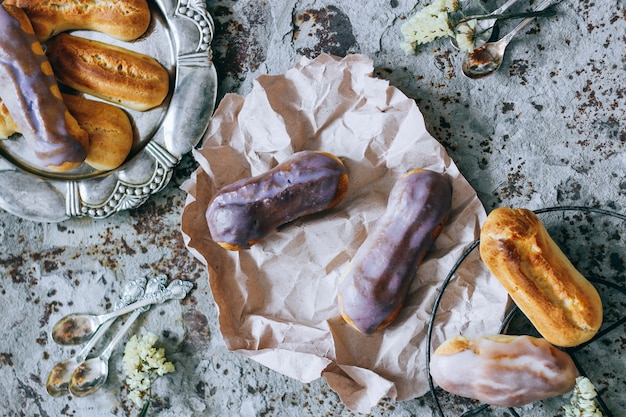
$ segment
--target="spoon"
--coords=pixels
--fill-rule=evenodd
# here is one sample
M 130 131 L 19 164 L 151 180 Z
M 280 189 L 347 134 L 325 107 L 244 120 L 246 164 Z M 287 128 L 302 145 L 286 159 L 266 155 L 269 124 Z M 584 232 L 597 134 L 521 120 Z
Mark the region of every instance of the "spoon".
M 69 382 L 74 371 L 80 363 L 84 361 L 91 350 L 95 345 L 107 331 L 114 321 L 110 320 L 99 327 L 96 333 L 76 356 L 60 362 L 54 366 L 48 376 L 46 384 L 46 390 L 51 396 L 56 397 L 63 395 L 69 392 Z M 144 294 L 144 287 L 146 283 L 146 279 L 142 277 L 126 284 L 122 298 L 113 306 L 117 310 L 135 301 Z
M 144 309 L 137 309 L 132 313 L 119 331 L 99 356 L 87 360 L 78 365 L 72 374 L 69 384 L 69 391 L 77 397 L 83 397 L 91 394 L 97 391 L 106 381 L 108 377 L 108 361 L 114 348 L 129 329 L 137 318 L 141 315 Z
M 62 318 L 53 327 L 52 332 L 52 337 L 55 342 L 62 345 L 72 345 L 84 343 L 94 334 L 101 325 L 116 317 L 123 315 L 152 304 L 161 303 L 170 299 L 184 299 L 192 286 L 190 282 L 175 280 L 170 285 L 170 286 L 162 291 L 151 294 L 146 293 L 140 300 L 114 311 L 105 314 L 99 315 L 84 313 L 79 313 L 71 314 Z
M 485 44 L 490 38 L 492 34 L 494 25 L 498 19 L 497 18 L 483 19 L 477 19 L 475 28 L 473 30 L 475 34 L 474 43 L 475 47 L 479 47 Z M 508 1 L 490 13 L 484 16 L 497 16 L 502 14 L 515 3 L 519 0 L 508 0 Z M 456 26 L 463 25 L 467 25 L 468 20 L 472 20 L 472 16 L 468 16 L 460 23 Z M 452 45 L 457 49 L 459 49 L 456 39 L 456 37 L 452 37 L 451 40 Z
M 498 41 L 486 43 L 466 56 L 462 65 L 462 73 L 469 78 L 476 79 L 484 77 L 491 74 L 501 67 L 506 48 L 515 35 L 533 21 L 535 17 L 527 17 L 510 32 Z M 556 1 L 552 0 L 545 0 L 532 10 L 534 11 L 541 11 L 552 5 Z
M 69 391 L 74 395 L 78 397 L 83 397 L 92 394 L 102 387 L 107 380 L 109 368 L 108 363 L 110 357 L 115 347 L 141 314 L 149 309 L 149 304 L 143 307 L 135 309 L 110 342 L 101 353 L 99 356 L 85 360 L 77 366 L 70 379 L 69 386 Z M 164 286 L 165 278 L 162 276 L 150 279 L 146 288 L 146 295 L 161 293 L 167 290 Z

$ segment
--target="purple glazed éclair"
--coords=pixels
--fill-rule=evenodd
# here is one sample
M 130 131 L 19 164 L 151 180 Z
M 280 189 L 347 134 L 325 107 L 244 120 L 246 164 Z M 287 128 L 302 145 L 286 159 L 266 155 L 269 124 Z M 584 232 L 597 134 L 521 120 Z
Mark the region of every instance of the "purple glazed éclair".
M 369 334 L 388 326 L 398 315 L 403 305 L 410 286 L 414 279 L 419 265 L 444 226 L 451 207 L 452 187 L 444 175 L 433 171 L 416 169 L 401 177 L 393 187 L 390 193 L 386 210 L 358 249 L 340 281 L 338 289 L 338 298 L 341 314 L 347 322 L 362 333 Z
M 68 117 L 75 125 L 76 131 L 83 135 L 80 139 L 88 144 L 87 133 L 80 129 L 65 105 L 51 67 L 33 30 L 23 11 L 13 6 L 1 5 L 0 10 L 0 73 L 0 96 L 27 143 L 43 166 L 59 166 L 67 162 L 82 163 L 86 157 L 88 151 L 71 132 L 68 123 Z
M 348 170 L 338 157 L 324 152 L 310 151 L 302 151 L 296 153 L 290 158 L 267 172 L 257 176 L 239 180 L 220 189 L 210 202 L 205 215 L 212 239 L 222 246 L 230 250 L 247 249 L 280 226 L 301 217 L 328 209 L 339 203 L 346 194 L 348 183 Z

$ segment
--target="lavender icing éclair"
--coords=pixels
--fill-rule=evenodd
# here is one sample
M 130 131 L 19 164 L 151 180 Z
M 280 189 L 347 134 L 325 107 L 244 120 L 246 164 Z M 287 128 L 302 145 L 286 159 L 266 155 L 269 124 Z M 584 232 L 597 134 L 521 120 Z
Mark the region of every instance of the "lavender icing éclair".
M 0 48 L 0 96 L 27 143 L 43 166 L 58 166 L 67 162 L 81 163 L 86 158 L 87 150 L 70 132 L 67 119 L 69 115 L 50 65 L 26 17 L 22 22 L 13 14 L 24 13 L 16 7 L 3 5 L 0 9 Z M 79 130 L 87 141 L 87 132 Z M 7 7 L 12 9 L 11 13 L 7 12 Z

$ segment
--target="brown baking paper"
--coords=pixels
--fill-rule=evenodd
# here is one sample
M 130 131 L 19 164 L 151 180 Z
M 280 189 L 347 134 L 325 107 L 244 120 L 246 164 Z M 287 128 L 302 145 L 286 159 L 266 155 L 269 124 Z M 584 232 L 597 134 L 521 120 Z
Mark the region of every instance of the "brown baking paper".
M 226 95 L 216 111 L 200 149 L 193 153 L 200 167 L 182 187 L 189 193 L 182 218 L 183 237 L 189 250 L 207 266 L 212 293 L 219 310 L 219 326 L 228 349 L 243 354 L 276 371 L 306 383 L 323 376 L 349 409 L 366 413 L 384 397 L 400 400 L 421 396 L 428 391 L 426 355 L 428 323 L 434 301 L 444 279 L 464 250 L 477 238 L 485 212 L 474 191 L 441 146 L 428 132 L 416 103 L 385 81 L 372 77 L 372 60 L 359 54 L 340 59 L 323 54 L 314 60 L 304 59 L 283 75 L 260 75 L 247 96 Z M 445 173 L 453 185 L 453 205 L 448 223 L 419 269 L 401 314 L 390 327 L 374 335 L 364 336 L 344 323 L 339 314 L 336 291 L 339 278 L 362 241 L 385 209 L 388 193 L 399 176 L 416 167 Z M 261 174 L 302 149 L 327 151 L 341 157 L 350 172 L 349 190 L 344 200 L 334 209 L 291 222 L 246 251 L 231 252 L 218 247 L 211 239 L 203 214 L 215 190 L 240 178 Z M 462 333 L 469 336 L 497 332 L 506 308 L 507 295 L 476 256 L 463 262 L 457 274 L 445 291 L 433 330 L 433 348 L 446 338 Z

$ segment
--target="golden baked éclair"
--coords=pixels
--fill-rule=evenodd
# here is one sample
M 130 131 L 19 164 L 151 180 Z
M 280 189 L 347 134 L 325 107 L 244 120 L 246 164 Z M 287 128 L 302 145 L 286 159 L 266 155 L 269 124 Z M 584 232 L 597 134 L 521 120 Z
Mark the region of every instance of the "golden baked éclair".
M 50 40 L 47 45 L 46 52 L 57 78 L 60 82 L 80 92 L 85 93 L 127 108 L 139 111 L 145 111 L 161 105 L 169 93 L 169 72 L 153 57 L 110 44 L 63 33 Z
M 151 20 L 151 13 L 146 0 L 97 0 L 87 1 L 65 0 L 5 0 L 5 4 L 15 5 L 23 10 L 31 21 L 35 33 L 40 41 L 45 41 L 60 33 L 72 30 L 90 30 L 104 33 L 114 38 L 124 41 L 132 41 L 144 34 L 148 28 Z
M 602 323 L 603 308 L 599 294 L 595 288 L 573 265 L 553 240 L 536 214 L 529 210 L 521 208 L 516 209 L 504 207 L 493 210 L 488 216 L 481 229 L 479 249 L 482 260 L 507 291 L 515 303 L 528 318 L 542 336 L 552 344 L 563 347 L 575 346 L 590 340 L 598 331 Z

